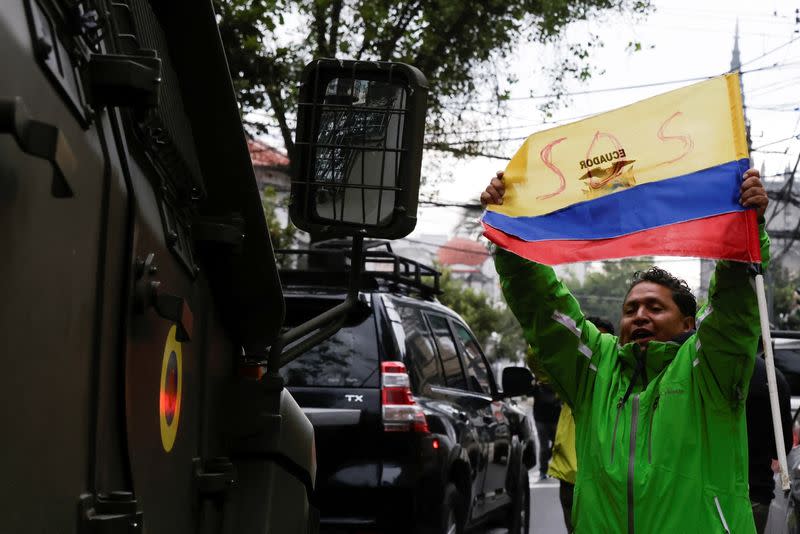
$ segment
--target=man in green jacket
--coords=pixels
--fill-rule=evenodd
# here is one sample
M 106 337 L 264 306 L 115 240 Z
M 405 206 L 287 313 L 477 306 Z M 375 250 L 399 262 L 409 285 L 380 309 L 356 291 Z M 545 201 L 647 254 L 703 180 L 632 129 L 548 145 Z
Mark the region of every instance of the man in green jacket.
M 624 301 L 619 337 L 601 333 L 583 317 L 579 305 L 551 268 L 499 250 L 494 259 L 507 302 L 522 325 L 526 337 L 562 399 L 572 407 L 576 426 L 576 449 L 579 466 L 572 520 L 577 534 L 642 533 L 755 533 L 749 497 L 745 404 L 759 333 L 757 304 L 748 264 L 719 261 L 709 289 L 709 303 L 696 314 L 696 302 L 685 282 L 656 267 L 635 276 Z M 742 206 L 756 209 L 761 222 L 769 200 L 756 169 L 745 172 L 740 192 Z M 481 195 L 482 204 L 503 203 L 502 172 Z M 766 267 L 770 244 L 761 224 L 762 261 Z

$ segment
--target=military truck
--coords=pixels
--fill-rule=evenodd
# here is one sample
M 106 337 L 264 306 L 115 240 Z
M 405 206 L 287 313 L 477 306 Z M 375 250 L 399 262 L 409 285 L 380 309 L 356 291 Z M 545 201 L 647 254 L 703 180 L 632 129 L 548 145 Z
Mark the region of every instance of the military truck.
M 6 0 L 0 7 L 0 230 L 2 301 L 0 308 L 2 435 L 0 533 L 304 533 L 316 530 L 315 512 L 309 501 L 316 473 L 313 428 L 278 378 L 277 369 L 304 347 L 333 333 L 356 299 L 352 298 L 310 324 L 282 333 L 283 301 L 274 258 L 227 65 L 210 0 Z M 302 155 L 295 177 L 293 215 L 300 225 L 336 235 L 355 235 L 353 256 L 363 235 L 398 236 L 414 225 L 425 92 L 424 81 L 413 68 L 385 64 L 317 61 L 307 70 L 297 136 Z M 364 179 L 364 168 L 378 168 L 379 183 Z M 356 284 L 360 262 L 352 264 Z

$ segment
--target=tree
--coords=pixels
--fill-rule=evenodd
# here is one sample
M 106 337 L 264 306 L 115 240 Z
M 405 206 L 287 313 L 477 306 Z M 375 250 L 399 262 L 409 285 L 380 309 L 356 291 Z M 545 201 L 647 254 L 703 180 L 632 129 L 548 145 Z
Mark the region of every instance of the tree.
M 513 361 L 518 361 L 523 359 L 528 345 L 519 323 L 508 306 L 502 303 L 498 309 L 497 334 L 497 343 L 493 350 L 496 357 L 504 357 Z
M 487 357 L 493 360 L 499 357 L 503 357 L 516 361 L 522 357 L 526 346 L 520 326 L 508 307 L 501 303 L 498 307 L 491 306 L 487 295 L 470 287 L 462 281 L 453 277 L 449 269 L 444 269 L 440 281 L 440 287 L 443 293 L 439 298 L 440 302 L 460 315 L 470 327 L 480 344 L 484 347 Z
M 566 27 L 572 22 L 599 18 L 610 13 L 630 13 L 634 18 L 650 11 L 650 0 L 559 0 L 543 2 L 536 0 L 448 0 L 395 2 L 386 0 L 215 0 L 219 26 L 241 106 L 245 112 L 266 113 L 265 120 L 250 123 L 262 133 L 279 131 L 290 159 L 294 159 L 293 129 L 299 76 L 304 65 L 314 57 L 353 58 L 363 60 L 394 60 L 416 65 L 430 81 L 428 147 L 468 156 L 487 146 L 475 134 L 474 130 L 488 120 L 496 122 L 503 111 L 514 80 L 508 71 L 521 41 L 564 44 L 566 52 L 560 64 L 551 66 L 553 92 L 558 93 L 569 78 L 587 79 L 592 73 L 592 49 L 602 45 L 595 34 L 582 34 L 579 41 L 564 43 Z
M 273 187 L 267 186 L 261 193 L 261 200 L 272 244 L 274 249 L 289 249 L 294 246 L 297 232 L 297 228 L 289 221 L 284 225 L 280 222 L 276 212 L 279 209 L 288 209 L 288 199 L 283 200 L 279 199 L 276 191 Z M 277 255 L 276 260 L 280 267 L 290 267 L 292 262 L 292 257 L 287 255 Z

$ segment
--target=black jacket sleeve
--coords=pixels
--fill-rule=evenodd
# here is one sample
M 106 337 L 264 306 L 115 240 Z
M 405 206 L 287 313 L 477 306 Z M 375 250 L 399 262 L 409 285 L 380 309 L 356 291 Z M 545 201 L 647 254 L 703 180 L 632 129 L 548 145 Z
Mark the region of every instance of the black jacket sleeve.
M 779 369 L 776 368 L 776 378 L 781 416 L 785 449 L 787 453 L 791 450 L 793 443 L 793 434 L 792 430 L 793 424 L 793 415 L 791 412 L 791 395 L 789 383 Z

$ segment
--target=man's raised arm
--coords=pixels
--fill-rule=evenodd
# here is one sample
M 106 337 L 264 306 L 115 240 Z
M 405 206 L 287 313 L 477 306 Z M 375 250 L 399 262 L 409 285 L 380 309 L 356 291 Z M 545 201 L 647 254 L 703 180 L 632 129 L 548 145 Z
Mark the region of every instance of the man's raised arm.
M 743 263 L 724 261 L 719 261 L 709 286 L 709 301 L 697 314 L 697 340 L 698 354 L 694 370 L 699 375 L 706 398 L 718 405 L 727 405 L 734 408 L 742 408 L 746 397 L 760 334 L 760 324 L 751 266 Z M 763 218 L 768 202 L 758 171 L 751 169 L 745 173 L 741 191 L 741 202 L 744 206 L 755 208 L 760 222 L 759 231 L 763 270 L 767 269 L 769 258 L 769 239 L 764 228 Z
M 587 390 L 586 386 L 593 380 L 600 357 L 599 347 L 601 334 L 593 324 L 585 320 L 578 303 L 564 285 L 559 281 L 552 268 L 524 259 L 504 250 L 498 250 L 495 255 L 495 265 L 506 301 L 522 327 L 526 340 L 532 347 L 537 364 L 547 373 L 550 385 L 577 411 Z M 481 195 L 481 204 L 501 204 L 504 191 L 501 172 Z

